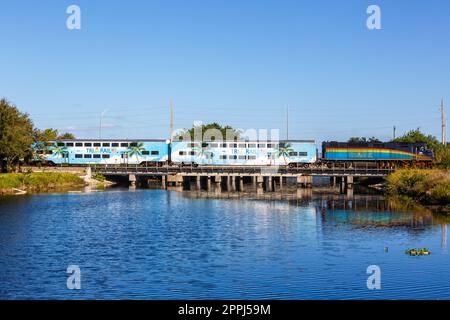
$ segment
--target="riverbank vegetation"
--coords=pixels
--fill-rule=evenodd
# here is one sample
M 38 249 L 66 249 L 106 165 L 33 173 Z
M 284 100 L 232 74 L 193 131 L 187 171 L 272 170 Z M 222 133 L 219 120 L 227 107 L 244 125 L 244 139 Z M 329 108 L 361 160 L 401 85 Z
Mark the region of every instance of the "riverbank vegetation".
M 386 178 L 388 193 L 407 196 L 414 199 L 420 203 L 432 205 L 441 205 L 450 206 L 450 171 L 443 169 L 399 169 Z
M 84 180 L 77 174 L 57 172 L 32 172 L 28 173 L 10 173 L 0 174 L 0 194 L 8 194 L 13 193 L 13 189 L 43 191 L 63 187 L 80 187 L 84 185 Z

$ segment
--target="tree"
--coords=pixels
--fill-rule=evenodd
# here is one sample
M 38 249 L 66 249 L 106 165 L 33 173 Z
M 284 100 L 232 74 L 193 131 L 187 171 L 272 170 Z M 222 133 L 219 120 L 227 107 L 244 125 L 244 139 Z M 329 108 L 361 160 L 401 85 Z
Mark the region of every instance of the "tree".
M 368 138 L 368 139 L 365 137 L 351 137 L 348 141 L 348 143 L 353 144 L 370 143 L 380 143 L 382 142 L 378 139 L 374 137 Z
M 197 134 L 201 133 L 202 140 L 207 130 L 216 130 L 220 131 L 222 136 L 222 140 L 224 140 L 230 135 L 237 138 L 237 140 L 240 136 L 240 131 L 231 127 L 230 125 L 222 126 L 215 122 L 207 124 L 203 124 L 199 126 L 194 126 L 190 129 L 186 129 L 180 133 L 177 134 L 177 136 L 184 136 L 189 135 L 193 141 L 194 139 L 195 141 L 195 136 L 196 132 Z M 215 138 L 219 141 L 218 137 Z
M 418 129 L 408 131 L 407 133 L 402 136 L 392 140 L 392 142 L 403 143 L 426 143 L 428 148 L 429 148 L 434 151 L 436 151 L 440 145 L 439 141 L 434 136 L 430 135 L 425 135 L 425 134 L 421 132 L 419 128 L 416 128 Z
M 63 139 L 71 140 L 75 139 L 75 136 L 71 133 L 67 133 L 59 134 L 59 130 L 51 128 L 48 128 L 43 130 L 36 129 L 34 134 L 34 138 L 36 142 L 39 141 L 45 142 L 49 141 L 60 140 L 65 140 Z
M 22 160 L 31 156 L 31 145 L 33 141 L 33 136 L 34 130 L 32 121 L 26 113 L 21 113 L 18 108 L 5 99 L 0 99 L 0 166 L 1 172 L 6 172 L 12 169 Z
M 433 151 L 435 157 L 435 161 L 443 167 L 446 168 L 450 168 L 450 146 L 441 144 L 436 137 L 422 133 L 419 128 L 414 130 L 411 130 L 402 136 L 392 140 L 392 142 L 405 143 L 425 143 L 429 149 Z
M 57 137 L 58 140 L 71 140 L 75 139 L 75 135 L 71 133 L 70 133 L 67 132 L 62 134 Z

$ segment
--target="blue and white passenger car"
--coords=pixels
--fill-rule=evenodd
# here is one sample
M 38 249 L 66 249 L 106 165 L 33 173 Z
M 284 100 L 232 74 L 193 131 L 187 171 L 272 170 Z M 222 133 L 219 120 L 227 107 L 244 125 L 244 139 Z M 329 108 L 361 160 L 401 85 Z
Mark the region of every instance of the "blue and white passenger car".
M 75 140 L 66 140 L 52 141 L 45 143 L 34 143 L 33 148 L 35 161 L 40 161 L 52 164 L 83 165 L 107 164 L 116 165 L 132 164 L 161 165 L 169 160 L 168 145 L 165 140 L 82 140 L 77 139 Z
M 291 167 L 300 166 L 307 166 L 313 163 L 317 160 L 317 150 L 315 141 L 309 140 L 291 140 L 287 141 L 225 141 L 217 142 L 213 141 L 205 142 L 195 141 L 191 142 L 177 141 L 171 143 L 171 161 L 176 164 L 185 165 L 193 164 L 196 165 L 217 165 L 221 166 L 232 165 L 240 166 L 251 165 L 257 166 L 266 165 L 286 165 Z

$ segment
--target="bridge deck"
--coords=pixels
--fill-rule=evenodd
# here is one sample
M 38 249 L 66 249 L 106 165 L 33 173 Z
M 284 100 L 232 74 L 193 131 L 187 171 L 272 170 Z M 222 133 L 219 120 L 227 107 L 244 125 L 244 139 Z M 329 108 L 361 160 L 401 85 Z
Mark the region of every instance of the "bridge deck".
M 394 171 L 394 169 L 360 168 L 293 168 L 270 166 L 209 166 L 187 167 L 168 166 L 160 167 L 119 166 L 96 166 L 92 168 L 92 172 L 96 172 L 105 175 L 147 175 L 162 176 L 178 174 L 187 175 L 218 175 L 222 174 L 235 175 L 274 175 L 297 176 L 301 175 L 310 176 L 326 176 L 330 177 L 337 176 L 383 177 L 386 176 Z

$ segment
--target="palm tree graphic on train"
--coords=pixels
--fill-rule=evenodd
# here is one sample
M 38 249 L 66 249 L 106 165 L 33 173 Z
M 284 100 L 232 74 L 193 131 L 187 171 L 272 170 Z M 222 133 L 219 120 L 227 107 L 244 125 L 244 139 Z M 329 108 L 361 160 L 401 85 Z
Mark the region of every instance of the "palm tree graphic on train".
M 53 155 L 57 157 L 63 158 L 67 159 L 67 154 L 68 156 L 69 152 L 67 148 L 68 147 L 55 145 L 50 148 L 50 151 L 51 149 Z
M 128 157 L 132 157 L 135 156 L 137 161 L 138 163 L 139 161 L 139 156 L 143 155 L 142 154 L 142 151 L 144 151 L 144 144 L 141 142 L 129 146 L 126 153 L 127 153 Z
M 283 146 L 280 146 L 278 152 L 278 157 L 283 157 L 285 163 L 287 166 L 287 159 L 289 158 L 289 154 L 294 151 L 290 143 L 288 143 Z
M 37 161 L 41 162 L 45 160 L 45 153 L 47 150 L 47 148 L 45 142 L 41 141 L 36 141 L 32 149 L 32 156 L 35 161 Z
M 204 158 L 209 159 L 209 160 L 211 163 L 214 156 L 214 153 L 210 150 L 209 143 L 207 147 L 199 146 L 193 147 L 192 150 L 193 151 L 195 152 L 196 156 L 203 159 Z

